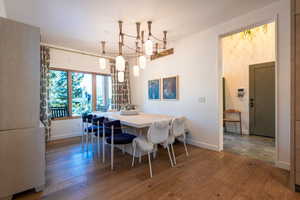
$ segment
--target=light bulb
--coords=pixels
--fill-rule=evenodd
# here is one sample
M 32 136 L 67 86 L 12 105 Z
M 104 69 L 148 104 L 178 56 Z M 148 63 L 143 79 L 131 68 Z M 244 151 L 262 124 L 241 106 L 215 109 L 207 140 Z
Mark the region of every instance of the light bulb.
M 104 58 L 99 58 L 99 62 L 100 68 L 104 70 L 105 68 L 106 70 L 106 59 Z
M 151 56 L 153 53 L 153 42 L 152 41 L 148 39 L 145 43 L 145 51 L 146 55 Z
M 121 72 L 125 71 L 125 58 L 124 60 L 123 56 L 119 55 L 121 56 L 117 56 L 116 59 L 116 67 L 117 71 L 121 71 Z
M 146 61 L 147 61 L 145 56 L 140 56 L 139 59 L 139 65 L 141 69 L 145 69 L 146 67 Z
M 124 82 L 124 73 L 125 72 L 121 71 L 119 72 L 118 73 L 118 81 L 120 82 Z
M 139 75 L 139 66 L 135 65 L 134 67 L 133 65 L 133 75 L 136 77 L 140 76 Z

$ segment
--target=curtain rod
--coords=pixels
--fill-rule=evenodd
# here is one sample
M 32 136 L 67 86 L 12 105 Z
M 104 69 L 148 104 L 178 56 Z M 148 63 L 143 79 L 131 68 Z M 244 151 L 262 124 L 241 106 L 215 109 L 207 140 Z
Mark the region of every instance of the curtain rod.
M 114 58 L 108 56 L 104 56 L 91 53 L 78 50 L 72 49 L 67 48 L 58 46 L 45 43 L 40 43 L 41 46 L 44 46 L 50 48 L 50 49 L 54 49 L 63 51 L 67 52 L 80 54 L 94 57 L 101 58 L 105 58 L 111 60 L 109 61 L 114 61 Z

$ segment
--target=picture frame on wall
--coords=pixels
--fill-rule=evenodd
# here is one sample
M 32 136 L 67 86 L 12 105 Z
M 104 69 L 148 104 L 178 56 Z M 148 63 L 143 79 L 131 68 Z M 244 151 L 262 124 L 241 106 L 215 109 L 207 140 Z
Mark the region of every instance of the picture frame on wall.
M 149 80 L 148 83 L 148 99 L 151 100 L 161 100 L 161 79 L 152 79 L 154 80 Z
M 178 91 L 179 84 L 179 80 L 178 76 L 171 76 L 162 79 L 162 98 L 165 100 L 178 100 L 179 98 L 179 89 Z

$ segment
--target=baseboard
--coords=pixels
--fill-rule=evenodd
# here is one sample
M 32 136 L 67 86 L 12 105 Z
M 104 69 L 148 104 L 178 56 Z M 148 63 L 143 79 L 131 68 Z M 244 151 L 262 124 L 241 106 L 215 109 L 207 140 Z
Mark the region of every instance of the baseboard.
M 277 161 L 275 164 L 276 167 L 287 170 L 289 171 L 290 169 L 290 163 L 285 162 L 281 161 Z
M 187 137 L 187 142 L 188 144 L 202 148 L 208 149 L 211 150 L 220 152 L 219 151 L 219 147 L 216 145 L 214 145 L 202 142 L 188 138 Z
M 55 135 L 51 136 L 50 141 L 58 140 L 63 139 L 75 137 L 81 136 L 81 135 L 80 131 L 79 133 L 75 133 L 60 135 Z

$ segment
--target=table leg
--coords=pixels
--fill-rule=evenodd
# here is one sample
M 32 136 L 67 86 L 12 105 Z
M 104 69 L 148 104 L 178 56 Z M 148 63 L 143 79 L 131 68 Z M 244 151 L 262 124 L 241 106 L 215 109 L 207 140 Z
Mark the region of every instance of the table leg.
M 139 151 L 139 163 L 143 162 L 142 161 L 142 153 L 140 149 Z M 142 128 L 138 129 L 138 135 L 141 136 L 142 136 L 142 129 L 140 129 Z

